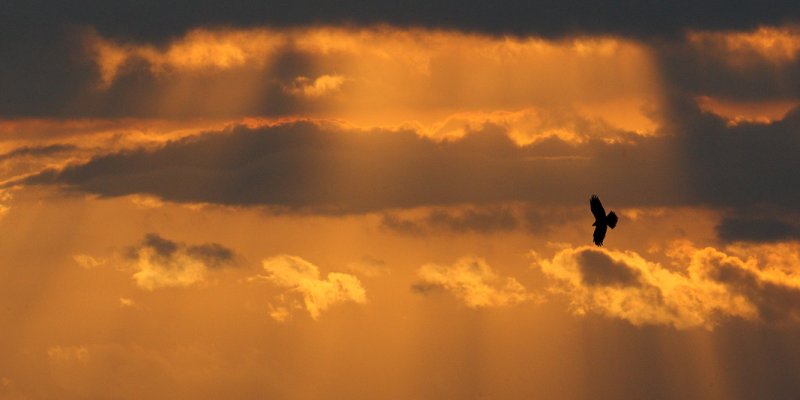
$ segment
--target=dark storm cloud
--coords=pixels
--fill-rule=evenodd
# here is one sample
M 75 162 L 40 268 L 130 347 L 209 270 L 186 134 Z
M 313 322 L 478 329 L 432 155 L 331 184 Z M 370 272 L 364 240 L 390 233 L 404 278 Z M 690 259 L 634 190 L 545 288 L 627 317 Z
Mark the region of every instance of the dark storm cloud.
M 227 205 L 264 205 L 296 211 L 346 213 L 426 206 L 469 204 L 483 205 L 515 201 L 567 206 L 583 205 L 587 193 L 608 193 L 610 205 L 628 206 L 704 205 L 742 213 L 753 207 L 771 207 L 784 212 L 800 212 L 800 161 L 795 154 L 800 145 L 800 110 L 793 111 L 782 120 L 767 124 L 744 123 L 730 127 L 723 118 L 701 111 L 691 99 L 675 96 L 663 116 L 660 137 L 630 137 L 626 142 L 608 143 L 597 140 L 574 146 L 554 146 L 549 142 L 517 147 L 496 125 L 469 133 L 460 140 L 437 142 L 420 136 L 411 131 L 356 131 L 338 126 L 299 122 L 258 129 L 239 127 L 223 132 L 213 132 L 169 143 L 157 150 L 134 150 L 97 157 L 84 164 L 43 172 L 16 183 L 32 185 L 55 184 L 74 190 L 106 196 L 149 194 L 177 202 L 203 202 Z M 414 224 L 457 230 L 478 231 L 512 229 L 515 218 L 495 212 L 491 216 L 482 212 L 430 215 L 423 221 L 386 220 L 384 225 L 415 230 Z
M 733 216 L 724 217 L 716 228 L 717 234 L 720 239 L 726 242 L 735 242 L 739 241 L 750 242 L 775 242 L 800 239 L 800 227 L 793 223 L 789 222 L 795 220 L 788 217 L 781 218 L 779 217 L 771 218 L 767 217 Z
M 151 41 L 177 36 L 191 28 L 199 26 L 251 27 L 256 26 L 288 26 L 329 24 L 372 25 L 385 22 L 393 25 L 453 29 L 501 34 L 558 36 L 575 32 L 606 34 L 640 35 L 660 35 L 676 33 L 688 28 L 721 29 L 749 29 L 764 24 L 775 24 L 798 18 L 800 12 L 793 1 L 770 2 L 769 7 L 757 1 L 737 2 L 712 1 L 698 2 L 684 0 L 668 2 L 592 2 L 572 0 L 530 2 L 519 0 L 510 0 L 497 3 L 446 0 L 434 2 L 418 0 L 404 2 L 347 0 L 334 2 L 311 0 L 287 2 L 257 2 L 238 0 L 224 2 L 205 0 L 178 5 L 169 2 L 128 0 L 109 2 L 90 0 L 67 3 L 53 0 L 39 1 L 5 1 L 0 14 L 5 17 L 6 32 L 19 31 L 29 25 L 31 30 L 61 25 L 94 25 L 105 35 Z
M 777 62 L 752 49 L 731 50 L 726 48 L 723 44 L 708 40 L 691 43 L 684 41 L 659 42 L 655 45 L 658 64 L 665 81 L 671 86 L 689 93 L 723 99 L 743 101 L 783 100 L 800 98 L 800 59 L 793 57 Z
M 747 215 L 752 207 L 772 206 L 791 211 L 800 211 L 800 160 L 797 156 L 797 151 L 800 147 L 800 109 L 794 109 L 781 120 L 766 124 L 758 123 L 743 123 L 731 126 L 721 117 L 701 111 L 690 98 L 675 96 L 666 111 L 665 130 L 673 134 L 678 166 L 684 170 L 685 181 L 691 193 L 691 203 L 730 207 L 742 215 Z
M 260 129 L 237 128 L 221 133 L 210 133 L 171 142 L 156 150 L 135 150 L 97 157 L 84 164 L 40 173 L 15 183 L 31 185 L 54 184 L 70 189 L 106 196 L 119 196 L 140 193 L 178 202 L 203 202 L 227 205 L 266 205 L 296 211 L 347 213 L 434 205 L 481 204 L 515 201 L 532 201 L 541 204 L 583 204 L 587 193 L 597 190 L 614 194 L 613 203 L 644 204 L 674 204 L 682 199 L 667 184 L 675 181 L 662 138 L 644 138 L 637 143 L 608 144 L 597 140 L 575 150 L 590 156 L 583 158 L 541 156 L 535 144 L 518 147 L 503 133 L 493 129 L 471 133 L 461 140 L 437 142 L 410 131 L 353 131 L 329 125 L 322 126 L 309 122 L 298 122 Z M 508 216 L 470 213 L 456 216 L 433 215 L 432 223 L 459 229 L 499 229 L 513 225 Z M 486 146 L 486 142 L 496 142 L 496 146 Z

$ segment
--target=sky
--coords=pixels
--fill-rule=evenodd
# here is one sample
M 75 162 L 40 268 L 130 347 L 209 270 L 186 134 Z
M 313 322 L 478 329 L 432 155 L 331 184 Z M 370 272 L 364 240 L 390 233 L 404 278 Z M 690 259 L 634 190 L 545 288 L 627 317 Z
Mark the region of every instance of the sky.
M 188 5 L 151 1 L 10 1 L 0 4 L 0 364 L 0 399 L 606 399 L 794 399 L 800 397 L 800 48 L 800 9 L 795 2 L 726 2 L 450 1 L 196 1 Z M 620 217 L 600 248 L 592 243 L 591 194 Z

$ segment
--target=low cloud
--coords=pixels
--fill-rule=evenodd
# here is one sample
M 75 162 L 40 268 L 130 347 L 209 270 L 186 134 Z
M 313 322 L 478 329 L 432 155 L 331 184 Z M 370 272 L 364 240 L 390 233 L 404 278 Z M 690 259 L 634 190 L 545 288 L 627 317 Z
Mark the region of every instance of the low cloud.
M 698 248 L 687 242 L 675 243 L 667 253 L 671 263 L 670 267 L 648 260 L 634 252 L 624 252 L 585 246 L 561 250 L 550 259 L 538 259 L 536 264 L 553 283 L 553 291 L 566 295 L 574 312 L 579 315 L 594 313 L 625 320 L 635 325 L 670 325 L 680 329 L 700 327 L 711 329 L 726 319 L 734 317 L 752 321 L 775 323 L 800 320 L 800 273 L 781 267 L 782 254 L 788 258 L 793 250 L 783 248 L 782 252 L 761 258 L 744 257 L 734 250 L 724 251 L 710 247 Z
M 313 319 L 317 320 L 323 311 L 339 303 L 352 302 L 363 304 L 367 301 L 366 292 L 359 279 L 355 276 L 347 273 L 333 272 L 328 273 L 325 279 L 321 279 L 319 268 L 315 265 L 297 256 L 285 255 L 280 255 L 263 260 L 262 265 L 267 274 L 255 278 L 265 280 L 292 293 L 299 295 L 302 299 L 303 306 Z M 279 297 L 279 305 L 270 305 L 270 316 L 278 321 L 283 321 L 290 316 L 290 309 L 299 307 L 292 302 L 291 296 L 283 295 Z
M 418 271 L 418 281 L 412 285 L 412 291 L 422 294 L 426 294 L 438 291 L 448 291 L 461 300 L 470 308 L 477 308 L 511 306 L 528 301 L 538 299 L 538 297 L 530 292 L 514 278 L 510 277 L 505 278 L 497 275 L 484 259 L 470 257 L 464 257 L 451 266 L 445 266 L 431 263 L 422 266 Z
M 234 255 L 233 251 L 219 244 L 213 243 L 197 245 L 189 245 L 163 238 L 156 234 L 152 233 L 146 235 L 144 240 L 138 245 L 130 250 L 129 256 L 133 261 L 134 267 L 137 271 L 132 275 L 138 287 L 147 290 L 152 290 L 169 287 L 186 287 L 198 284 L 205 281 L 209 270 L 221 268 L 232 264 L 234 260 Z

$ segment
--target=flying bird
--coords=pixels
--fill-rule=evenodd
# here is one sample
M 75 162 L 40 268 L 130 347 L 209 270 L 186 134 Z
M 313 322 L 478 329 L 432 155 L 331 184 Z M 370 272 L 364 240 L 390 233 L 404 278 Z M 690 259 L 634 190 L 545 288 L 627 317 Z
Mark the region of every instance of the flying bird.
M 593 242 L 598 246 L 602 246 L 605 235 L 606 235 L 607 227 L 614 229 L 618 221 L 618 216 L 612 211 L 606 215 L 603 206 L 600 201 L 600 200 L 596 195 L 592 195 L 590 199 L 590 209 L 595 218 L 595 222 L 591 225 L 596 227 L 593 234 Z

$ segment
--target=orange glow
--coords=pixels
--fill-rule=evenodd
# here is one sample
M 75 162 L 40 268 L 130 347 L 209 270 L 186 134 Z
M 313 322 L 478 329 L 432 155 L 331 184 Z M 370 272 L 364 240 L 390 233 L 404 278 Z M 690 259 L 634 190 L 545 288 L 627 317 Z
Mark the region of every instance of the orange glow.
M 101 71 L 101 86 L 106 87 L 116 79 L 125 62 L 134 59 L 141 59 L 148 63 L 153 73 L 160 74 L 175 70 L 180 71 L 205 70 L 223 70 L 242 66 L 248 64 L 263 65 L 267 55 L 283 42 L 283 39 L 263 30 L 224 30 L 210 31 L 199 29 L 188 32 L 184 37 L 171 43 L 163 50 L 150 45 L 136 45 L 116 44 L 93 33 L 86 34 L 86 44 Z
M 535 38 L 501 38 L 453 32 L 379 27 L 370 29 L 347 29 L 325 28 L 274 30 L 195 30 L 159 49 L 147 44 L 117 44 L 94 34 L 88 35 L 86 40 L 99 71 L 100 88 L 108 88 L 122 75 L 127 74 L 126 62 L 141 59 L 164 86 L 164 92 L 157 97 L 159 113 L 167 116 L 181 113 L 188 109 L 246 115 L 258 99 L 260 85 L 276 81 L 286 94 L 311 105 L 301 113 L 306 117 L 343 119 L 362 126 L 394 126 L 411 123 L 427 127 L 424 131 L 433 132 L 460 115 L 493 115 L 484 122 L 492 122 L 496 115 L 549 109 L 578 110 L 573 114 L 616 128 L 643 134 L 653 133 L 655 125 L 646 111 L 660 102 L 660 83 L 648 49 L 638 43 L 613 37 L 579 38 L 551 41 Z M 294 76 L 273 76 L 272 65 L 287 53 L 306 56 L 313 72 L 299 72 Z M 554 131 L 532 131 L 530 126 L 513 127 L 519 142 L 530 142 L 532 138 L 553 135 L 568 137 L 582 134 L 569 127 L 575 121 L 563 123 Z M 226 70 L 236 70 L 235 77 L 218 75 Z
M 700 46 L 711 46 L 720 48 L 729 53 L 729 60 L 732 65 L 748 65 L 750 56 L 756 54 L 774 63 L 783 63 L 795 60 L 800 49 L 800 30 L 795 27 L 761 27 L 753 31 L 747 32 L 690 32 L 687 37 L 691 43 Z
M 731 101 L 704 96 L 697 96 L 695 100 L 700 108 L 704 111 L 713 113 L 727 119 L 729 125 L 736 125 L 744 122 L 757 123 L 768 123 L 782 119 L 790 110 L 800 105 L 800 101 L 794 100 L 780 100 L 753 102 L 743 102 Z

